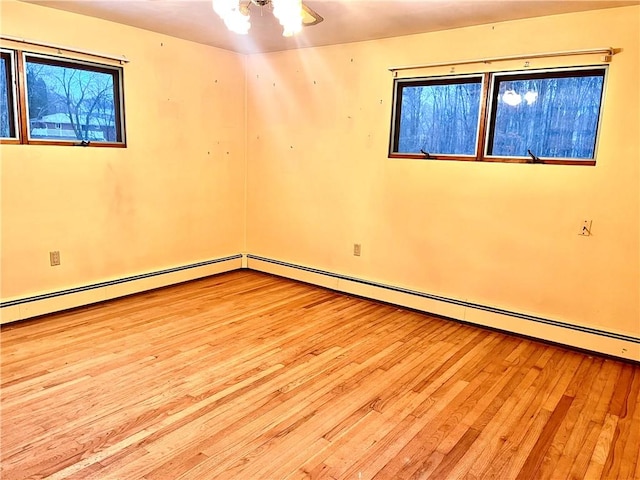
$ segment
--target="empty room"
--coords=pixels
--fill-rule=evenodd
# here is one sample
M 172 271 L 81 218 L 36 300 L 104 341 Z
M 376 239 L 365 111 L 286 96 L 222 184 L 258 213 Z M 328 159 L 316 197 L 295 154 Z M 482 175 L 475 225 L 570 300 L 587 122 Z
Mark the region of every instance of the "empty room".
M 640 1 L 332 0 L 0 0 L 0 362 L 0 454 L 2 479 L 252 479 L 521 479 L 640 480 Z

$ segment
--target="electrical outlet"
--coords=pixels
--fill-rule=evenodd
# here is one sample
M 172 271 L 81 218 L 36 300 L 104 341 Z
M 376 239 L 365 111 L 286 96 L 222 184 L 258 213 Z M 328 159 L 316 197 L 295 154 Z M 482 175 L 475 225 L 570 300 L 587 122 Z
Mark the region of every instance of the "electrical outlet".
M 584 220 L 582 223 L 579 235 L 582 236 L 591 236 L 592 220 Z
M 361 244 L 354 244 L 353 247 L 353 255 L 356 256 L 360 256 L 361 254 Z
M 50 262 L 51 266 L 59 266 L 60 264 L 60 252 L 58 251 L 51 251 L 50 254 Z

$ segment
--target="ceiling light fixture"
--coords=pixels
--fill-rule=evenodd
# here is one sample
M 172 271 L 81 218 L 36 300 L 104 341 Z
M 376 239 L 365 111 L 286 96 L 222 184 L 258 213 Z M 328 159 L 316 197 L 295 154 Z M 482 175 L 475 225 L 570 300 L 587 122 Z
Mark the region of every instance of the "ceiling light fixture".
M 323 20 L 318 14 L 303 4 L 301 0 L 212 0 L 213 9 L 223 20 L 229 30 L 239 34 L 247 34 L 251 26 L 250 17 L 250 7 L 270 8 L 272 12 L 283 28 L 283 36 L 288 37 L 300 32 L 303 26 L 316 24 Z

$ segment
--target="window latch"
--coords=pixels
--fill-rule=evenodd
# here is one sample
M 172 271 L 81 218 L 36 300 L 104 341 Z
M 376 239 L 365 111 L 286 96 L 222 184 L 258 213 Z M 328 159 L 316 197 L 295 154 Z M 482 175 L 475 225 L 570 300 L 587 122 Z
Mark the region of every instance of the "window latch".
M 531 160 L 526 163 L 543 163 L 541 159 L 534 154 L 529 148 L 527 151 L 529 155 L 531 158 Z
M 425 159 L 430 159 L 432 158 L 430 154 L 424 150 L 422 149 L 421 148 L 420 152 L 425 155 Z

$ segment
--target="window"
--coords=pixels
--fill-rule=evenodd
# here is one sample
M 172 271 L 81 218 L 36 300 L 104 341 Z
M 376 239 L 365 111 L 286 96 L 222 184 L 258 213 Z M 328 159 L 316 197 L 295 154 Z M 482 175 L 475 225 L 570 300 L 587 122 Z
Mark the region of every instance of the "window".
M 72 62 L 31 55 L 25 57 L 28 128 L 29 139 L 64 140 L 91 142 L 123 143 L 120 96 L 120 84 L 121 72 L 119 68 Z M 44 124 L 46 128 L 37 128 Z
M 15 97 L 14 64 L 14 52 L 6 50 L 0 50 L 0 138 L 5 139 L 17 139 L 17 111 Z
M 435 79 L 401 81 L 397 82 L 396 121 L 394 125 L 394 144 L 397 152 L 415 154 L 426 152 L 430 155 L 475 155 L 477 147 L 477 133 L 479 122 L 482 82 L 482 77 L 439 78 Z
M 122 83 L 122 69 L 118 67 L 15 51 L 2 50 L 2 70 L 5 74 L 2 83 L 2 139 L 14 139 L 12 143 L 96 146 L 125 146 Z M 13 57 L 19 58 L 17 74 L 20 82 L 12 82 Z M 14 95 L 11 86 L 17 83 L 20 89 L 19 95 Z M 20 100 L 17 108 L 15 98 Z
M 485 73 L 481 76 L 456 76 L 412 79 L 397 79 L 394 83 L 394 107 L 389 157 L 394 158 L 422 158 L 567 164 L 595 165 L 596 144 L 604 90 L 606 66 L 536 71 Z
M 595 157 L 596 137 L 604 83 L 604 69 L 506 75 L 495 75 L 492 99 L 493 111 L 487 151 L 488 155 L 512 157 L 526 157 L 532 155 L 544 158 L 591 159 Z

